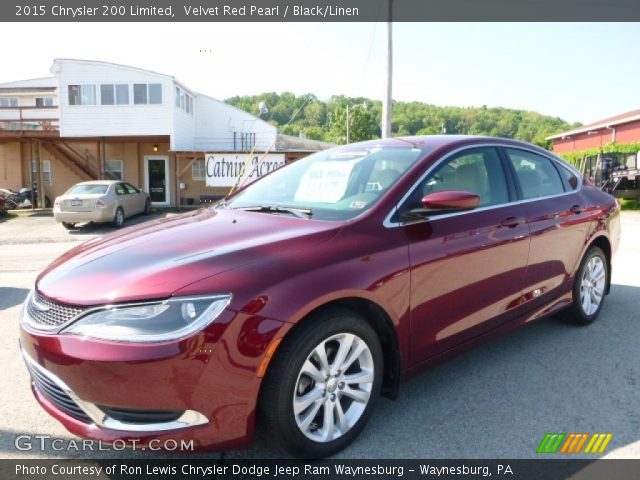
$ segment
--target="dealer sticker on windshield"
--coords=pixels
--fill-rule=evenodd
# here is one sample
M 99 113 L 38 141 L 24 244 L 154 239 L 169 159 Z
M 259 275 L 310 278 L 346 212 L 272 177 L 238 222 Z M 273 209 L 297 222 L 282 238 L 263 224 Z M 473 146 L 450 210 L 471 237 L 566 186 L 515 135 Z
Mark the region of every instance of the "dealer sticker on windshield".
M 320 162 L 313 165 L 309 169 L 303 176 L 294 197 L 294 201 L 303 203 L 308 202 L 331 203 L 336 203 L 345 195 L 349 179 L 353 168 L 360 159 L 350 161 L 332 161 Z

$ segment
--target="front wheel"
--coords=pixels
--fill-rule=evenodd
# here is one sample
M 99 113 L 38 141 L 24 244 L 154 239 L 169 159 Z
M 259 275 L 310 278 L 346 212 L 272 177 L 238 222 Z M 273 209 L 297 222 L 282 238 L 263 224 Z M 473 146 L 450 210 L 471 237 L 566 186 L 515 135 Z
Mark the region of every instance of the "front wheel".
M 74 229 L 76 224 L 72 222 L 62 222 L 62 224 L 65 229 L 70 230 Z
M 144 211 L 143 210 L 144 215 L 149 215 L 151 211 L 151 202 L 149 198 L 147 198 L 145 202 Z
M 364 427 L 371 413 L 380 390 L 383 366 L 383 358 L 379 340 L 374 330 L 360 315 L 347 310 L 333 309 L 314 316 L 285 339 L 270 367 L 260 399 L 261 412 L 272 436 L 295 456 L 309 458 L 326 457 L 342 449 L 352 442 Z
M 576 275 L 573 290 L 573 304 L 569 307 L 565 313 L 565 318 L 574 323 L 585 325 L 592 323 L 598 316 L 603 306 L 605 298 L 609 271 L 607 257 L 599 247 L 593 246 L 588 250 L 583 259 Z

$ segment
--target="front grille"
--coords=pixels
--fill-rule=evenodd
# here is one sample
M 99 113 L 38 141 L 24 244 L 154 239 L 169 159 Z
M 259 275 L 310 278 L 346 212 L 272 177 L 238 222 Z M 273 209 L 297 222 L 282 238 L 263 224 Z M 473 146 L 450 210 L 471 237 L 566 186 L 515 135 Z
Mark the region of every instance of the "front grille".
M 59 385 L 45 374 L 45 372 L 36 368 L 28 362 L 26 362 L 34 385 L 38 392 L 46 398 L 60 410 L 72 417 L 86 423 L 93 423 L 87 415 Z
M 85 308 L 54 302 L 34 291 L 27 304 L 27 313 L 30 318 L 31 322 L 37 326 L 39 325 L 45 328 L 57 327 L 62 325 L 85 311 Z

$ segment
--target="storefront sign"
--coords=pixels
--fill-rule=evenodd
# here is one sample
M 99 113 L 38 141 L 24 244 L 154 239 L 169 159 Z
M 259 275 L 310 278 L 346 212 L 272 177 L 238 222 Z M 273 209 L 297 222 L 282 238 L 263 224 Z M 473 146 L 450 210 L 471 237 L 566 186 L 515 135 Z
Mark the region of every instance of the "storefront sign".
M 206 185 L 209 187 L 229 187 L 237 185 L 246 185 L 269 173 L 285 164 L 285 159 L 284 154 L 238 154 L 228 153 L 222 154 L 210 153 L 205 155 L 206 177 Z

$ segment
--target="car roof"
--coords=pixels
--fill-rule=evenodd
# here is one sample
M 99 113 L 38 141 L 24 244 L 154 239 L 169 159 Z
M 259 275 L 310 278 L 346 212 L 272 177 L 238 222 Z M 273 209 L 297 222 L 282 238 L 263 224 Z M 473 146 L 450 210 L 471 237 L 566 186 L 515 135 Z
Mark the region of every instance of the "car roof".
M 112 185 L 118 183 L 124 183 L 124 181 L 120 180 L 90 180 L 92 181 L 79 182 L 74 185 Z
M 436 149 L 442 147 L 470 144 L 474 142 L 485 143 L 497 143 L 505 145 L 518 145 L 539 148 L 533 145 L 520 141 L 507 138 L 499 137 L 468 135 L 426 135 L 424 136 L 408 136 L 379 139 L 352 144 L 355 148 L 364 146 L 369 147 L 396 147 L 409 146 L 417 148 L 425 148 Z

